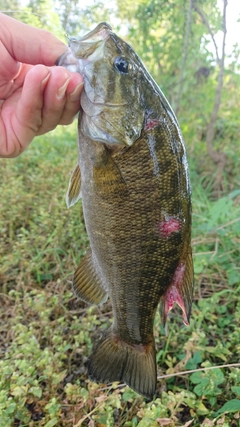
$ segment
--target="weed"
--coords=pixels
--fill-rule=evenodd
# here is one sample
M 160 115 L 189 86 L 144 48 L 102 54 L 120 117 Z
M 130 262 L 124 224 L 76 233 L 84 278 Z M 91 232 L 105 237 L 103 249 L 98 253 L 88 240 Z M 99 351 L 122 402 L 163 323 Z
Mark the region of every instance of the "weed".
M 0 297 L 1 301 L 0 322 L 0 425 L 7 427 L 41 427 L 118 426 L 123 427 L 166 426 L 238 426 L 240 414 L 240 378 L 239 367 L 230 365 L 239 363 L 240 349 L 240 265 L 240 223 L 239 188 L 234 188 L 217 200 L 212 200 L 210 180 L 207 184 L 194 170 L 192 176 L 193 198 L 193 242 L 196 286 L 190 327 L 184 327 L 178 309 L 171 313 L 165 330 L 161 325 L 159 313 L 156 317 L 154 333 L 156 342 L 159 380 L 156 398 L 153 402 L 148 402 L 126 386 L 93 384 L 87 379 L 87 361 L 92 349 L 92 341 L 97 339 L 95 329 L 103 331 L 111 324 L 111 308 L 108 302 L 103 308 L 85 306 L 72 294 L 71 283 L 72 274 L 88 245 L 81 209 L 81 201 L 69 211 L 65 206 L 65 195 L 70 174 L 76 164 L 76 145 L 73 125 L 63 132 L 58 129 L 47 136 L 36 139 L 27 152 L 15 160 L 0 160 L 1 176 L 0 226 Z

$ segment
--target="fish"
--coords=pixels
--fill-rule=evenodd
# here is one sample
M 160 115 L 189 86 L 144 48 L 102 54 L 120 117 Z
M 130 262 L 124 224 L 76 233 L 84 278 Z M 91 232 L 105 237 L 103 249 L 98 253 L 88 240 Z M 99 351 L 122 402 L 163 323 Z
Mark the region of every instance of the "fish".
M 185 145 L 176 116 L 164 95 L 133 48 L 113 32 L 110 25 L 104 22 L 80 39 L 70 38 L 68 50 L 58 59 L 57 65 L 64 66 L 71 71 L 79 72 L 84 77 L 84 89 L 80 98 L 81 107 L 78 123 L 78 162 L 71 177 L 66 199 L 68 208 L 82 198 L 82 208 L 90 246 L 76 270 L 73 280 L 73 288 L 79 298 L 89 304 L 102 304 L 110 297 L 113 315 L 113 324 L 100 339 L 89 359 L 88 372 L 90 380 L 102 383 L 123 382 L 148 400 L 152 400 L 156 394 L 157 380 L 156 352 L 153 328 L 156 311 L 159 305 L 163 325 L 175 302 L 181 307 L 185 325 L 189 324 L 193 292 L 193 268 L 191 242 L 191 190 Z

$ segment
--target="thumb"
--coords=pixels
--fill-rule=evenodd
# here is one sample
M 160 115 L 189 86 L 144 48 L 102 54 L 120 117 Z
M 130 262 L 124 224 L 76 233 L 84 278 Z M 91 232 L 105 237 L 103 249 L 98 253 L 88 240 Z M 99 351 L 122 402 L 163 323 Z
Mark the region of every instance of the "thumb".
M 12 58 L 8 51 L 5 47 L 1 40 L 0 42 L 0 59 L 1 57 L 0 66 L 0 96 L 3 97 L 2 93 L 2 89 L 5 86 L 18 75 L 21 67 L 21 63 Z
M 37 64 L 42 64 L 50 66 L 53 66 L 58 58 L 67 48 L 67 46 L 48 31 L 42 30 L 23 23 L 1 13 L 0 14 L 1 41 L 5 48 L 13 58 L 17 61 L 34 65 Z

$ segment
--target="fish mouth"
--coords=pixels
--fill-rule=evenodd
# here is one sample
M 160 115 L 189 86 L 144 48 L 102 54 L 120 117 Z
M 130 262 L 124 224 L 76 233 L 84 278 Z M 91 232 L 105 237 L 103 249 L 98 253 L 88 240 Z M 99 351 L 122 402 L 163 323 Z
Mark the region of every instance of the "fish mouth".
M 110 25 L 102 21 L 95 29 L 91 31 L 80 39 L 74 38 L 68 38 L 68 50 L 61 55 L 56 62 L 56 65 L 63 66 L 72 72 L 77 72 L 83 74 L 84 67 L 90 62 L 92 62 L 97 59 L 100 59 L 104 57 L 104 48 L 105 42 L 109 36 L 112 32 Z
M 98 24 L 98 26 L 93 30 L 88 33 L 78 40 L 80 41 L 84 41 L 88 40 L 89 41 L 104 40 L 109 34 L 112 30 L 111 26 L 107 23 L 105 22 L 101 22 L 103 23 Z
M 99 55 L 103 49 L 106 40 L 109 36 L 112 31 L 112 29 L 108 23 L 102 22 L 95 29 L 91 31 L 80 39 L 72 38 L 69 39 L 69 46 L 74 54 L 77 58 L 86 59 L 93 62 L 95 58 L 100 56 Z

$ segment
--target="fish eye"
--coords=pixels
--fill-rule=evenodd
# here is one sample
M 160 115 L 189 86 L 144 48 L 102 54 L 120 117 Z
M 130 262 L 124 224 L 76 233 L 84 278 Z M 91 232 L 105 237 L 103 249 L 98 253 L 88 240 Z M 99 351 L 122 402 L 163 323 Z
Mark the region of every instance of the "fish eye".
M 114 65 L 118 72 L 120 72 L 122 74 L 127 74 L 129 70 L 129 65 L 127 60 L 123 57 L 116 57 L 114 61 Z

